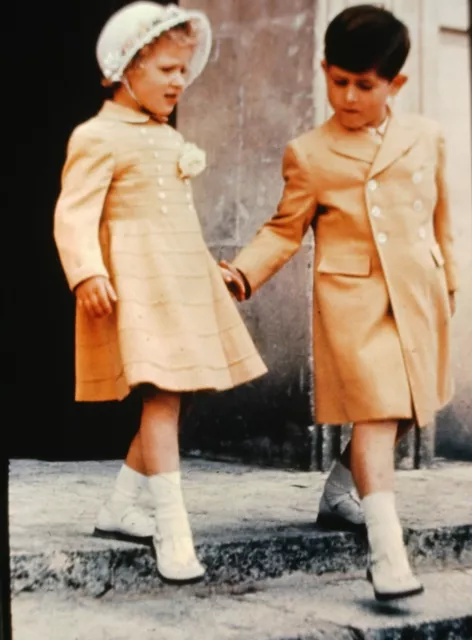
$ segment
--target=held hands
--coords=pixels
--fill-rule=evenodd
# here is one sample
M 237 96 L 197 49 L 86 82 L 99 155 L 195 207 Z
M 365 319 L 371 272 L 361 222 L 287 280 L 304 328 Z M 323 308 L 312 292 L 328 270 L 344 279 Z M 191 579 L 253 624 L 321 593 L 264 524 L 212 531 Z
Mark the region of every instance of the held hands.
M 113 310 L 113 303 L 117 301 L 117 295 L 108 278 L 103 276 L 94 276 L 79 284 L 75 290 L 77 305 L 85 310 L 89 317 L 95 319 L 104 317 L 110 315 Z
M 235 299 L 240 302 L 246 300 L 246 289 L 244 281 L 240 273 L 234 267 L 224 260 L 220 260 L 219 265 L 223 278 L 228 289 Z

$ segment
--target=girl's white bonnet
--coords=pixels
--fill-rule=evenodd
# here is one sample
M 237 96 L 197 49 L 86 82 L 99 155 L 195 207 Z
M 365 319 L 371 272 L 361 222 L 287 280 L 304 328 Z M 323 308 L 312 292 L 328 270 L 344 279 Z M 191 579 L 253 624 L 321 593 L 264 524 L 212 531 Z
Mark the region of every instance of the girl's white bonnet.
M 138 1 L 126 6 L 111 16 L 104 26 L 97 41 L 96 52 L 97 61 L 104 77 L 111 82 L 117 82 L 121 81 L 125 69 L 139 50 L 166 31 L 180 24 L 190 21 L 193 25 L 197 40 L 197 44 L 189 66 L 186 82 L 187 86 L 202 72 L 207 63 L 210 54 L 212 39 L 211 26 L 208 19 L 204 13 L 196 10 L 186 10 L 175 5 L 161 5 L 154 2 L 144 1 Z

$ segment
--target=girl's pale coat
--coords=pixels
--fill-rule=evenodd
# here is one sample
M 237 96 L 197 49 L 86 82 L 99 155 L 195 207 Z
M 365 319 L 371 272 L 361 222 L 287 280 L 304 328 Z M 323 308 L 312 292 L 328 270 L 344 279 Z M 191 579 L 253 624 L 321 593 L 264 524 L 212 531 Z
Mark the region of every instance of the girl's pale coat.
M 266 370 L 222 278 L 219 268 L 207 249 L 194 205 L 190 183 L 180 178 L 177 169 L 183 142 L 182 136 L 169 126 L 152 122 L 147 115 L 107 101 L 99 114 L 76 128 L 71 137 L 62 177 L 62 187 L 55 211 L 54 234 L 62 264 L 71 290 L 90 276 L 109 276 L 119 298 L 114 313 L 104 319 L 90 319 L 81 307 L 76 310 L 76 399 L 82 401 L 101 401 L 123 399 L 138 382 L 150 382 L 160 388 L 178 392 L 205 389 L 227 389 L 261 376 Z
M 415 417 L 421 427 L 431 422 L 436 411 L 450 400 L 453 392 L 450 363 L 450 310 L 448 294 L 458 288 L 445 177 L 444 141 L 437 124 L 421 116 L 391 116 L 383 141 L 379 144 L 368 131 L 347 132 L 334 119 L 294 140 L 287 146 L 283 166 L 285 188 L 275 216 L 262 226 L 251 243 L 239 253 L 232 265 L 243 271 L 254 292 L 286 263 L 298 249 L 306 232 L 312 227 L 315 239 L 313 337 L 316 422 L 333 424 Z

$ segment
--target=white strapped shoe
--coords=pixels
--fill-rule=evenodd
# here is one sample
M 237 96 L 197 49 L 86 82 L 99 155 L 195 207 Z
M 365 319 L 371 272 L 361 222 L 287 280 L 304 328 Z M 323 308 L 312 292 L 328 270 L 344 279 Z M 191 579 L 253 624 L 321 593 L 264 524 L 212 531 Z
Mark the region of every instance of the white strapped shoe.
M 376 600 L 385 602 L 412 597 L 424 593 L 424 588 L 418 579 L 414 576 L 409 563 L 405 547 L 402 545 L 395 545 L 384 549 L 376 555 L 371 554 L 367 571 L 367 578 L 372 584 Z
M 158 574 L 162 581 L 171 584 L 187 584 L 201 581 L 204 577 L 205 573 L 205 569 L 196 556 L 193 543 L 192 536 L 188 534 L 184 535 L 180 534 L 167 535 L 163 537 L 156 533 L 153 540 Z
M 199 582 L 205 576 L 205 569 L 199 561 L 196 555 L 191 531 L 187 513 L 182 502 L 176 502 L 173 509 L 157 509 L 155 517 L 155 530 L 153 540 L 153 545 L 158 573 L 163 582 L 174 584 L 181 584 Z
M 365 531 L 365 518 L 361 503 L 356 492 L 353 490 L 340 493 L 336 495 L 328 496 L 325 490 L 321 498 L 316 524 L 326 529 L 333 530 L 338 530 Z
M 153 544 L 158 574 L 162 581 L 171 584 L 182 584 L 198 582 L 203 579 L 206 570 L 199 561 L 195 552 L 189 520 L 182 494 L 179 471 L 153 475 L 149 480 L 151 492 L 155 499 L 155 527 L 153 539 Z
M 148 545 L 152 545 L 152 539 L 155 529 L 154 519 L 148 515 L 140 508 L 132 504 L 120 509 L 108 504 L 104 504 L 100 510 L 98 515 L 94 532 L 94 536 L 110 539 L 114 539 Z

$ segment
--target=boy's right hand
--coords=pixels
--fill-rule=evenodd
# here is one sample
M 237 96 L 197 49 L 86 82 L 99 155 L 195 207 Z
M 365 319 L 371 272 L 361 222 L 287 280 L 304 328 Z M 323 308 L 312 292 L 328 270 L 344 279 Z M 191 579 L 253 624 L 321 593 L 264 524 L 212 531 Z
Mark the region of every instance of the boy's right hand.
M 79 284 L 75 289 L 75 293 L 78 306 L 83 308 L 91 318 L 101 318 L 110 315 L 113 311 L 113 303 L 117 301 L 117 296 L 113 287 L 107 277 L 101 276 L 94 276 Z
M 244 280 L 240 273 L 231 265 L 226 260 L 220 260 L 219 266 L 226 285 L 231 294 L 240 302 L 246 300 L 246 289 Z

